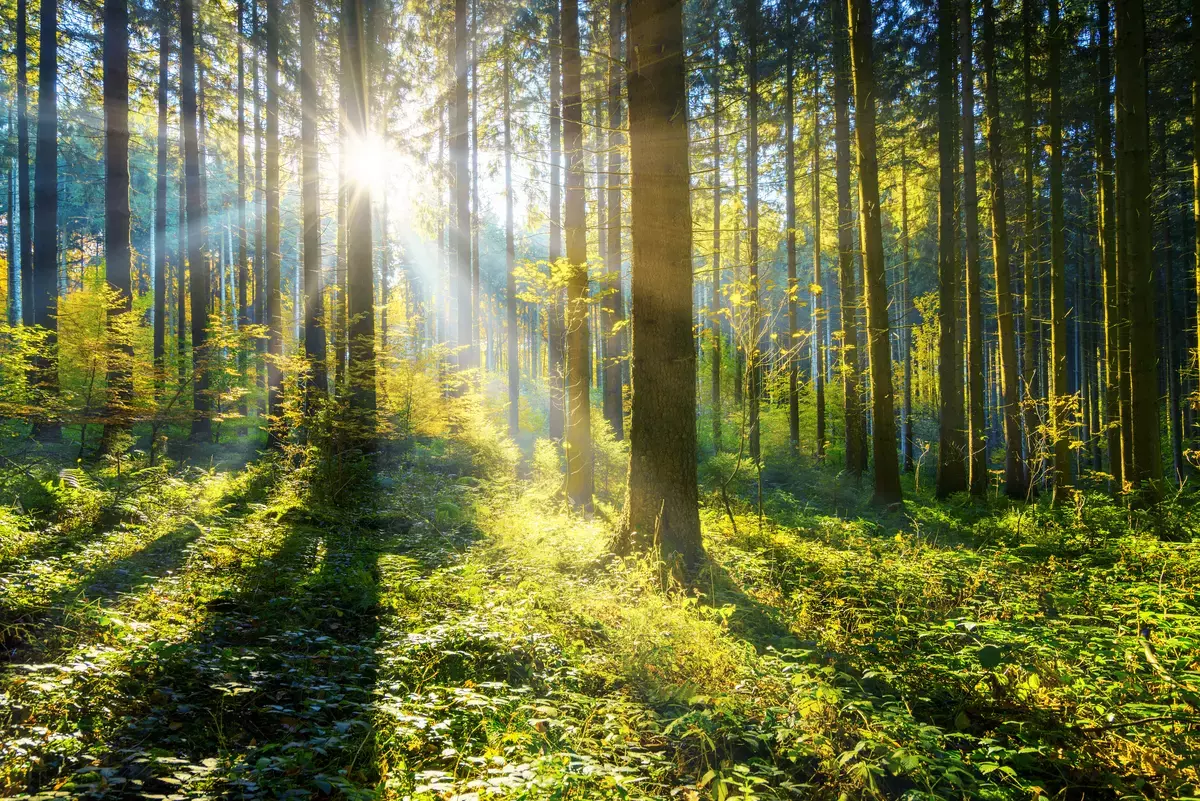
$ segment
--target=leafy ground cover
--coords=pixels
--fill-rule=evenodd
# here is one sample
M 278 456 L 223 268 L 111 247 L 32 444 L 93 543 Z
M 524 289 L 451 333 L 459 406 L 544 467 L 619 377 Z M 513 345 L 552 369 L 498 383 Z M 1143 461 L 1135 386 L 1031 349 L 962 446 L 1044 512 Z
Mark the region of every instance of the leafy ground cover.
M 575 520 L 562 511 L 545 452 L 521 470 L 512 447 L 466 435 L 405 442 L 378 456 L 371 479 L 335 502 L 314 500 L 303 473 L 266 461 L 215 469 L 70 470 L 50 480 L 14 482 L 0 537 L 0 791 L 26 797 L 447 798 L 1183 798 L 1195 796 L 1200 735 L 1200 552 L 1182 500 L 1144 520 L 1091 495 L 1069 510 L 911 500 L 903 511 L 880 514 L 867 507 L 859 491 L 824 469 L 794 462 L 735 477 L 728 511 L 716 491 L 733 466 L 719 459 L 707 463 L 704 520 L 711 563 L 689 588 L 677 585 L 646 560 L 618 561 L 607 554 L 610 520 Z

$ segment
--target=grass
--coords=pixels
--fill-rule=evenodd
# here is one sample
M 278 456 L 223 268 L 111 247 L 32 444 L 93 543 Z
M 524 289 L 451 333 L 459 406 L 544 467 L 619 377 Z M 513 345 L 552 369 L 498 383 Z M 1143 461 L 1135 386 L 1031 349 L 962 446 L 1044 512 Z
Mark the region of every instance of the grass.
M 520 454 L 488 425 L 467 425 L 452 437 L 406 439 L 377 456 L 371 480 L 335 501 L 315 501 L 304 474 L 265 461 L 221 470 L 162 469 L 133 490 L 102 465 L 63 479 L 10 484 L 14 496 L 42 498 L 0 514 L 0 613 L 8 656 L 0 676 L 0 793 L 33 797 L 662 798 L 1185 798 L 1197 795 L 1200 742 L 1200 553 L 1185 497 L 1143 520 L 1095 494 L 1066 510 L 913 498 L 902 512 L 877 513 L 857 488 L 825 467 L 785 458 L 764 466 L 762 513 L 754 506 L 760 476 L 746 472 L 733 482 L 733 520 L 712 493 L 731 467 L 724 457 L 705 462 L 703 524 L 710 563 L 691 586 L 665 585 L 649 559 L 617 560 L 607 553 L 615 486 L 596 520 L 582 522 L 561 509 L 550 451 L 518 471 Z

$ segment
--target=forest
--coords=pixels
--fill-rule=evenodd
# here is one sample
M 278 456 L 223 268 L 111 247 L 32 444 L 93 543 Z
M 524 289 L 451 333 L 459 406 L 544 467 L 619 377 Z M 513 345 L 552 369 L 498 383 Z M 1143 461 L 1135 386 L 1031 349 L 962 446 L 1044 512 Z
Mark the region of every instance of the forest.
M 0 798 L 513 800 L 1194 799 L 1200 788 L 1200 0 L 0 0 L 0 634 Z

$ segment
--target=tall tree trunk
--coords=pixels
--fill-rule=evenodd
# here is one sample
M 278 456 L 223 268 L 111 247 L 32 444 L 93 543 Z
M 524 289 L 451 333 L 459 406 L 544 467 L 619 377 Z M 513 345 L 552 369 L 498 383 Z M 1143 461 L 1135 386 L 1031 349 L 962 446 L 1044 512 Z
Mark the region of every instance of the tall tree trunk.
M 250 268 L 248 256 L 246 198 L 246 163 L 245 140 L 246 127 L 245 110 L 245 29 L 244 25 L 245 9 L 244 0 L 238 0 L 236 32 L 237 40 L 237 212 L 238 240 L 237 263 L 238 323 L 240 331 L 250 324 Z M 238 365 L 239 383 L 244 391 L 248 391 L 249 354 L 244 343 L 238 350 Z M 246 431 L 245 421 L 248 415 L 248 398 L 244 393 L 239 401 L 238 412 L 243 421 L 239 429 L 242 434 Z
M 300 40 L 301 148 L 301 188 L 303 241 L 304 327 L 304 352 L 311 371 L 311 387 L 316 396 L 310 394 L 310 402 L 328 391 L 323 293 L 321 278 L 320 193 L 320 175 L 318 138 L 319 103 L 315 46 L 315 13 L 313 0 L 302 0 L 299 4 Z
M 283 434 L 281 417 L 282 409 L 282 383 L 283 329 L 281 292 L 280 170 L 279 111 L 279 12 L 279 0 L 267 0 L 266 35 L 266 95 L 265 188 L 266 282 L 268 341 L 267 371 L 268 381 L 268 412 L 272 419 L 269 424 L 270 440 L 273 447 L 281 447 Z
M 799 453 L 799 362 L 796 351 L 799 339 L 798 320 L 799 292 L 797 266 L 795 175 L 795 108 L 794 19 L 795 11 L 790 2 L 786 5 L 788 39 L 785 58 L 785 192 L 787 280 L 788 336 L 786 347 L 788 366 L 788 404 L 789 438 L 793 452 Z
M 159 52 L 159 66 L 157 101 L 157 140 L 154 239 L 154 310 L 153 355 L 154 360 L 156 395 L 161 398 L 165 388 L 167 313 L 167 187 L 169 71 L 170 32 L 168 6 L 164 0 L 157 9 L 159 26 L 158 38 Z
M 27 0 L 17 0 L 16 58 L 18 107 L 18 192 L 18 212 L 20 236 L 20 262 L 22 281 L 22 320 L 25 325 L 34 325 L 34 272 L 30 194 L 28 114 L 28 85 L 27 72 L 28 50 L 27 39 L 28 21 Z
M 1191 19 L 1192 45 L 1192 134 L 1193 161 L 1192 168 L 1193 200 L 1194 246 L 1193 284 L 1196 297 L 1200 300 L 1200 0 L 1192 0 Z M 1193 360 L 1200 372 L 1200 302 L 1197 302 L 1195 328 L 1197 339 L 1197 347 Z M 1200 384 L 1197 388 L 1198 395 L 1188 407 L 1193 409 L 1195 402 L 1200 401 Z M 1107 29 L 1105 29 L 1103 42 L 1107 42 Z M 1107 0 L 1100 0 L 1103 4 Z
M 133 399 L 132 374 L 133 346 L 123 318 L 132 312 L 132 258 L 130 237 L 129 108 L 129 84 L 128 9 L 125 0 L 105 0 L 103 11 L 103 99 L 105 131 L 105 272 L 108 288 L 116 294 L 108 311 L 108 408 L 101 448 L 107 452 L 116 446 L 115 435 L 130 427 L 131 404 Z
M 711 343 L 710 385 L 712 413 L 712 432 L 714 453 L 721 452 L 723 408 L 721 391 L 722 355 L 722 334 L 720 289 L 721 285 L 722 235 L 721 227 L 722 223 L 721 126 L 721 90 L 720 25 L 716 23 L 712 46 L 713 139 L 713 225 L 711 269 L 710 327 Z M 716 3 L 712 7 L 712 18 L 716 21 Z M 620 0 L 610 0 L 614 5 Z
M 347 379 L 349 383 L 351 407 L 356 414 L 356 422 L 361 428 L 354 436 L 362 438 L 361 443 L 369 448 L 374 436 L 376 404 L 376 386 L 373 255 L 370 186 L 360 181 L 351 181 L 346 192 L 347 333 L 348 337 Z M 370 135 L 368 105 L 370 95 L 366 37 L 364 0 L 343 0 L 342 9 L 343 43 L 341 85 L 341 104 L 348 134 L 352 141 L 367 141 Z M 464 231 L 469 225 L 469 215 L 465 219 L 459 206 L 459 231 Z M 459 198 L 465 199 L 465 181 L 460 181 Z M 465 138 L 460 135 L 459 150 L 463 150 Z M 469 332 L 469 319 L 467 327 L 459 330 Z M 460 115 L 460 126 L 466 120 Z M 469 284 L 467 294 L 459 296 L 469 298 Z
M 906 145 L 902 139 L 901 146 L 901 180 L 900 187 L 902 267 L 901 291 L 902 345 L 904 362 L 903 385 L 903 416 L 902 435 L 903 469 L 908 472 L 915 470 L 913 432 L 913 369 L 912 346 L 913 309 L 910 274 L 911 249 L 908 210 L 908 167 Z
M 632 0 L 629 17 L 631 66 L 628 79 L 632 183 L 632 403 L 628 491 L 616 551 L 657 547 L 664 562 L 694 568 L 703 556 L 699 523 L 696 467 L 695 390 L 696 361 L 691 316 L 692 298 L 691 229 L 682 0 Z
M 479 140 L 478 112 L 479 98 L 478 63 L 479 28 L 479 0 L 471 0 L 470 55 L 470 166 L 471 186 L 470 209 L 471 279 L 471 317 L 470 340 L 476 367 L 492 367 L 481 356 L 479 327 L 481 300 L 479 202 L 479 175 L 478 162 Z
M 1005 494 L 1017 500 L 1026 497 L 1028 490 L 1022 454 L 1022 443 L 1017 352 L 1015 331 L 1006 202 L 1004 190 L 1005 167 L 1002 150 L 1002 133 L 995 40 L 995 13 L 993 0 L 982 0 L 982 55 L 984 63 L 985 103 L 985 124 L 988 147 L 994 278 L 997 289 L 997 319 L 1000 373 L 1000 391 L 1005 441 Z
M 563 69 L 563 127 L 566 164 L 565 221 L 567 270 L 567 305 L 565 317 L 567 361 L 566 387 L 567 391 L 566 453 L 567 457 L 567 495 L 574 508 L 590 513 L 592 506 L 593 479 L 590 404 L 590 367 L 589 363 L 588 288 L 582 123 L 581 68 L 577 0 L 563 0 L 561 10 Z
M 181 116 L 184 133 L 184 154 L 187 203 L 188 258 L 191 305 L 192 381 L 194 415 L 190 434 L 195 441 L 207 441 L 211 436 L 209 385 L 206 348 L 209 310 L 211 305 L 211 285 L 209 268 L 205 252 L 207 237 L 207 212 L 202 183 L 198 126 L 198 104 L 196 88 L 196 54 L 194 30 L 195 13 L 192 0 L 181 0 Z
M 760 0 L 748 0 L 746 13 L 749 53 L 746 69 L 748 89 L 747 108 L 747 226 L 749 237 L 749 310 L 749 330 L 746 343 L 747 367 L 749 452 L 751 459 L 757 462 L 761 458 L 760 415 L 762 380 L 763 335 L 760 305 L 759 267 L 759 197 L 758 164 L 759 155 L 758 126 L 758 30 L 761 12 Z
M 1166 131 L 1166 123 L 1162 115 L 1158 115 L 1156 127 L 1159 146 L 1160 173 L 1163 184 L 1162 205 L 1158 216 L 1162 225 L 1161 261 L 1162 265 L 1163 321 L 1176 321 L 1174 305 L 1174 246 L 1173 227 L 1174 203 L 1169 183 L 1170 169 Z M 1168 325 L 1162 329 L 1161 362 L 1166 374 L 1168 427 L 1171 451 L 1171 473 L 1177 487 L 1183 480 L 1182 414 L 1180 401 L 1179 366 L 1176 360 L 1174 326 Z
M 265 325 L 267 320 L 266 261 L 265 233 L 264 140 L 263 100 L 260 81 L 260 61 L 262 50 L 259 7 L 259 0 L 251 0 L 251 12 L 252 72 L 255 162 L 253 195 L 255 223 L 254 256 L 253 268 L 254 282 L 253 321 L 259 325 Z M 267 379 L 265 365 L 267 346 L 265 338 L 259 337 L 257 347 L 259 358 L 256 364 L 256 376 L 260 391 L 259 411 L 265 414 Z
M 856 117 L 855 133 L 858 157 L 859 201 L 867 309 L 867 327 L 873 408 L 873 445 L 875 468 L 874 502 L 884 504 L 899 503 L 902 499 L 896 445 L 887 277 L 882 238 L 876 139 L 875 79 L 873 73 L 872 39 L 874 23 L 870 0 L 851 0 L 848 7 L 850 44 L 852 54 Z
M 975 103 L 972 43 L 972 0 L 959 0 L 959 17 L 963 175 L 963 208 L 966 269 L 967 359 L 968 407 L 969 487 L 972 495 L 979 497 L 986 494 L 988 482 L 987 434 L 985 416 L 984 378 L 986 370 L 984 358 L 982 296 L 980 284 L 980 256 L 977 178 L 975 143 Z
M 1112 77 L 1109 32 L 1110 19 L 1109 0 L 1097 0 L 1098 70 L 1096 89 L 1095 131 L 1097 182 L 1097 214 L 1098 236 L 1103 277 L 1105 372 L 1104 382 L 1105 402 L 1105 427 L 1110 473 L 1113 477 L 1113 489 L 1119 492 L 1123 485 L 1120 413 L 1120 321 L 1118 317 L 1118 297 L 1114 207 L 1114 184 L 1110 118 L 1112 105 L 1111 88 Z
M 561 156 L 562 142 L 561 23 L 558 0 L 553 3 L 549 46 L 550 64 L 550 92 L 549 129 L 550 145 L 549 230 L 548 257 L 551 267 L 551 279 L 552 293 L 547 316 L 549 387 L 549 437 L 556 442 L 562 441 L 565 428 L 565 398 L 564 311 L 562 303 L 562 291 L 558 288 L 557 267 L 562 255 L 562 208 L 561 187 L 562 171 Z
M 186 383 L 188 362 L 186 351 L 188 334 L 188 322 L 187 317 L 188 299 L 187 272 L 188 242 L 186 161 L 186 127 L 183 122 L 181 102 L 177 161 L 178 175 L 178 204 L 176 234 L 176 283 L 177 287 L 176 304 L 176 350 L 178 381 L 181 386 Z M 179 95 L 182 99 L 182 88 Z
M 606 324 L 604 376 L 604 414 L 618 440 L 624 439 L 624 396 L 623 389 L 624 337 L 622 330 L 625 315 L 622 276 L 622 193 L 621 189 L 622 155 L 621 149 L 624 143 L 621 98 L 624 7 L 622 0 L 609 0 L 608 87 L 608 164 L 607 187 L 607 249 L 605 255 L 605 266 L 608 286 L 604 301 Z
M 1041 437 L 1037 403 L 1040 395 L 1037 389 L 1038 343 L 1037 268 L 1040 250 L 1034 201 L 1035 161 L 1035 137 L 1033 107 L 1033 86 L 1032 57 L 1034 24 L 1033 17 L 1033 0 L 1022 0 L 1022 72 L 1023 194 L 1023 339 L 1026 457 L 1026 476 L 1031 485 L 1041 458 Z
M 826 434 L 825 423 L 825 351 L 824 344 L 826 324 L 821 265 L 822 239 L 822 225 L 820 175 L 821 128 L 819 90 L 820 82 L 819 61 L 814 57 L 812 102 L 813 106 L 813 141 L 811 164 L 812 197 L 813 275 L 812 307 L 813 329 L 812 351 L 814 364 L 813 377 L 815 402 L 816 454 L 818 459 L 824 459 Z
M 450 153 L 453 171 L 455 220 L 452 236 L 455 270 L 455 296 L 457 303 L 457 329 L 458 367 L 464 371 L 474 369 L 478 364 L 472 333 L 473 310 L 472 301 L 470 178 L 468 158 L 469 151 L 468 58 L 468 0 L 455 0 L 455 29 L 454 52 L 455 80 L 454 100 L 450 141 Z
M 1053 485 L 1054 504 L 1070 499 L 1072 483 L 1070 465 L 1069 420 L 1073 403 L 1068 386 L 1065 267 L 1065 224 L 1063 204 L 1062 111 L 1060 66 L 1063 36 L 1059 16 L 1059 0 L 1049 0 L 1049 45 L 1048 80 L 1050 87 L 1049 123 L 1051 230 L 1051 370 L 1050 419 L 1054 460 Z
M 515 255 L 512 166 L 511 105 L 511 54 L 509 37 L 506 31 L 504 42 L 503 81 L 503 132 L 505 197 L 506 291 L 507 358 L 508 384 L 508 422 L 509 436 L 516 438 L 519 433 L 520 384 L 519 378 L 517 307 L 515 271 Z
M 866 466 L 865 420 L 863 414 L 859 374 L 857 311 L 858 292 L 856 287 L 853 240 L 853 215 L 850 185 L 850 137 L 849 114 L 850 68 L 846 27 L 840 24 L 841 12 L 835 1 L 833 5 L 834 117 L 836 184 L 838 211 L 838 258 L 842 340 L 841 361 L 845 423 L 845 466 L 848 473 L 857 477 L 861 475 Z
M 1120 233 L 1118 245 L 1120 268 L 1128 276 L 1125 285 L 1129 287 L 1130 416 L 1132 451 L 1132 472 L 1125 477 L 1148 501 L 1160 496 L 1163 476 L 1160 445 L 1158 378 L 1156 360 L 1145 355 L 1155 352 L 1156 334 L 1154 278 L 1152 247 L 1146 75 L 1145 70 L 1145 18 L 1143 0 L 1116 0 L 1116 93 L 1118 154 L 1117 159 L 1117 208 Z
M 938 278 L 939 282 L 939 449 L 935 492 L 940 499 L 968 488 L 963 419 L 963 384 L 960 358 L 961 346 L 958 336 L 958 291 L 959 273 L 956 251 L 955 169 L 958 126 L 955 105 L 957 86 L 955 78 L 956 0 L 938 0 L 937 21 L 937 87 L 939 170 Z
M 57 172 L 57 22 L 58 0 L 43 0 L 40 13 L 40 62 L 34 198 L 36 213 L 33 242 L 32 306 L 33 324 L 46 329 L 49 333 L 46 343 L 47 353 L 37 358 L 35 379 L 39 389 L 48 400 L 58 394 L 57 331 L 58 283 L 57 254 L 58 179 Z M 51 419 L 40 420 L 36 428 L 38 437 L 48 440 L 57 439 L 60 435 L 59 423 Z

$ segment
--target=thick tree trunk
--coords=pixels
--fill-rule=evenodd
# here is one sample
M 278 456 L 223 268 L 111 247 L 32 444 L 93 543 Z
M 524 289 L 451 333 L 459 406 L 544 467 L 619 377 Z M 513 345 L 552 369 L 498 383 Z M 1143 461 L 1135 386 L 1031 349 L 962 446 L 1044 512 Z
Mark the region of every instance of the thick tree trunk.
M 581 67 L 577 1 L 563 0 L 561 11 L 563 68 L 563 127 L 566 164 L 565 221 L 567 270 L 567 306 L 565 315 L 567 420 L 566 428 L 567 494 L 572 506 L 586 512 L 591 512 L 593 487 L 590 400 L 591 371 L 589 362 L 588 287 L 582 127 Z
M 549 230 L 548 257 L 551 267 L 551 296 L 547 317 L 547 351 L 549 378 L 549 409 L 548 422 L 550 438 L 558 443 L 562 441 L 565 428 L 565 385 L 564 334 L 562 292 L 558 285 L 557 268 L 562 255 L 562 207 L 561 188 L 562 170 L 561 159 L 562 137 L 561 28 L 558 0 L 553 3 L 550 37 L 550 90 L 549 131 L 550 143 Z
M 604 299 L 606 326 L 604 345 L 605 352 L 603 391 L 604 414 L 618 440 L 624 439 L 624 393 L 623 389 L 624 335 L 621 330 L 625 314 L 621 272 L 622 258 L 622 199 L 621 184 L 623 135 L 621 129 L 623 125 L 621 100 L 624 5 L 622 0 L 609 0 L 608 91 L 608 127 L 607 221 L 607 249 L 604 255 L 607 278 L 607 293 Z
M 813 274 L 813 289 L 811 296 L 813 327 L 813 377 L 815 405 L 815 452 L 818 459 L 824 459 L 826 440 L 825 399 L 825 333 L 826 323 L 821 264 L 822 242 L 822 226 L 820 176 L 821 127 L 820 108 L 820 78 L 819 63 L 814 56 L 812 103 L 813 107 L 813 134 L 811 162 L 812 200 Z
M 798 454 L 800 441 L 799 428 L 799 362 L 796 350 L 799 339 L 798 320 L 799 293 L 797 265 L 795 174 L 795 110 L 794 13 L 790 3 L 786 6 L 788 38 L 785 59 L 785 192 L 787 283 L 788 335 L 786 346 L 788 370 L 788 405 L 789 439 L 793 452 Z
M 326 340 L 325 336 L 323 290 L 321 278 L 320 193 L 320 174 L 318 136 L 319 104 L 315 47 L 315 12 L 313 0 L 299 0 L 300 41 L 301 147 L 301 190 L 303 246 L 304 330 L 304 352 L 311 371 L 311 387 L 310 402 L 328 392 Z
M 712 45 L 713 136 L 713 185 L 712 189 L 713 221 L 711 270 L 710 329 L 711 342 L 710 365 L 710 401 L 712 409 L 712 433 L 714 453 L 720 453 L 722 446 L 722 429 L 723 415 L 721 385 L 722 371 L 722 347 L 723 329 L 720 316 L 721 312 L 722 213 L 721 134 L 721 101 L 720 25 L 718 23 Z M 712 8 L 715 21 L 715 2 Z
M 469 154 L 468 59 L 468 0 L 455 0 L 454 13 L 455 27 L 454 50 L 455 79 L 454 98 L 450 138 L 450 152 L 453 174 L 455 218 L 451 236 L 454 256 L 454 294 L 457 304 L 457 331 L 458 367 L 463 371 L 474 369 L 478 364 L 472 333 L 473 308 L 472 301 L 470 178 L 468 158 Z
M 270 443 L 277 448 L 282 446 L 282 384 L 283 328 L 281 291 L 280 204 L 279 77 L 280 65 L 279 52 L 280 0 L 267 0 L 266 35 L 266 97 L 265 192 L 266 218 L 265 223 L 266 291 L 268 338 L 267 373 Z
M 354 434 L 363 446 L 370 447 L 374 437 L 376 404 L 376 385 L 373 254 L 370 187 L 362 181 L 351 181 L 346 188 L 346 218 L 347 326 L 348 350 L 347 373 L 351 406 L 361 429 Z M 364 6 L 364 0 L 342 0 L 343 45 L 340 90 L 343 116 L 350 141 L 367 141 L 369 137 L 368 100 L 370 96 Z M 469 213 L 465 221 L 460 207 L 459 230 L 469 227 Z M 464 197 L 465 183 L 461 183 L 460 198 Z
M 511 55 L 509 38 L 506 32 L 504 44 L 503 79 L 503 131 L 505 198 L 506 288 L 507 358 L 508 384 L 508 423 L 509 435 L 515 438 L 519 433 L 519 376 L 517 306 L 515 272 L 515 255 L 512 168 L 511 103 Z
M 168 6 L 162 1 L 157 9 L 159 20 L 158 42 L 159 48 L 159 69 L 157 95 L 157 139 L 154 236 L 154 315 L 153 348 L 156 394 L 161 399 L 165 389 L 167 314 L 167 187 L 169 72 L 170 32 Z
M 107 378 L 108 389 L 107 416 L 101 447 L 106 452 L 115 447 L 115 435 L 130 427 L 131 404 L 133 399 L 132 375 L 133 345 L 122 319 L 132 311 L 132 257 L 130 237 L 129 108 L 129 80 L 128 13 L 127 0 L 105 0 L 103 12 L 103 101 L 105 128 L 105 272 L 108 288 L 116 294 L 108 313 L 109 344 Z
M 746 67 L 748 91 L 747 104 L 747 228 L 749 236 L 748 279 L 749 327 L 745 347 L 748 358 L 746 367 L 749 455 L 756 463 L 761 457 L 760 409 L 761 405 L 763 343 L 764 337 L 760 304 L 759 260 L 759 146 L 758 113 L 759 96 L 758 81 L 758 39 L 761 10 L 759 0 L 749 0 L 746 14 L 749 53 Z
M 963 422 L 963 385 L 960 357 L 958 306 L 959 271 L 956 256 L 955 168 L 958 127 L 955 105 L 957 86 L 955 78 L 956 0 L 938 0 L 937 21 L 937 94 L 939 161 L 939 210 L 938 241 L 939 315 L 940 329 L 938 350 L 939 364 L 939 449 L 935 492 L 940 499 L 967 489 L 966 446 Z
M 1105 375 L 1104 379 L 1105 407 L 1105 425 L 1109 471 L 1113 478 L 1112 489 L 1119 492 L 1123 485 L 1120 415 L 1120 322 L 1118 316 L 1118 297 L 1114 207 L 1114 184 L 1110 118 L 1112 105 L 1111 88 L 1112 77 L 1109 38 L 1109 0 L 1097 0 L 1098 70 L 1096 89 L 1095 131 L 1097 182 L 1097 226 L 1103 281 Z
M 196 441 L 207 441 L 211 436 L 210 400 L 208 392 L 209 381 L 206 348 L 209 310 L 211 305 L 211 280 L 205 251 L 207 238 L 207 212 L 202 183 L 198 126 L 198 106 L 196 90 L 196 53 L 194 35 L 194 9 L 192 0 L 181 0 L 181 116 L 184 133 L 184 151 L 187 209 L 189 288 L 191 299 L 191 323 L 193 408 L 194 412 L 190 436 Z
M 632 408 L 630 432 L 631 456 L 627 496 L 616 551 L 655 547 L 669 566 L 679 562 L 693 570 L 703 557 L 699 523 L 696 467 L 695 382 L 696 361 L 691 318 L 692 296 L 691 229 L 682 0 L 633 0 L 630 9 L 630 50 L 629 95 L 633 261 L 632 266 Z
M 1051 277 L 1051 362 L 1050 422 L 1053 451 L 1053 497 L 1056 504 L 1070 499 L 1072 482 L 1071 478 L 1069 433 L 1073 402 L 1068 385 L 1065 266 L 1065 224 L 1063 203 L 1062 111 L 1060 62 L 1062 47 L 1062 34 L 1059 16 L 1059 0 L 1049 0 L 1049 47 L 1048 80 L 1050 88 L 1049 124 L 1050 132 Z
M 859 204 L 864 261 L 864 279 L 867 308 L 867 334 L 871 375 L 875 477 L 874 502 L 885 504 L 899 503 L 902 499 L 896 445 L 887 277 L 882 238 L 875 122 L 875 82 L 873 72 L 872 38 L 874 23 L 870 0 L 851 0 L 849 4 L 849 28 L 853 67 L 856 119 L 855 133 L 858 159 Z
M 16 68 L 18 115 L 17 198 L 20 239 L 20 264 L 22 288 L 22 299 L 21 320 L 26 325 L 34 325 L 34 296 L 32 226 L 30 195 L 28 113 L 28 84 L 27 73 L 28 51 L 27 39 L 28 21 L 27 0 L 18 0 L 16 14 Z
M 244 0 L 238 0 L 236 8 L 237 62 L 237 218 L 238 235 L 237 248 L 237 298 L 239 331 L 250 324 L 250 268 L 248 254 L 246 207 L 246 163 L 245 140 L 246 127 L 245 110 L 245 55 Z M 240 384 L 244 391 L 249 389 L 249 354 L 244 343 L 238 350 L 238 371 Z M 239 401 L 238 412 L 243 421 L 238 433 L 245 433 L 247 429 L 245 423 L 249 411 L 247 395 L 243 394 Z
M 912 472 L 915 468 L 913 432 L 913 380 L 912 329 L 914 322 L 910 275 L 911 249 L 908 210 L 908 168 L 906 144 L 901 141 L 901 177 L 900 188 L 902 267 L 901 294 L 902 346 L 904 363 L 903 384 L 903 413 L 902 436 L 903 468 L 906 472 Z
M 1040 249 L 1034 200 L 1035 171 L 1032 52 L 1033 46 L 1033 0 L 1022 0 L 1022 80 L 1023 92 L 1022 115 L 1023 151 L 1023 268 L 1022 272 L 1023 292 L 1023 349 L 1026 456 L 1026 476 L 1031 485 L 1041 460 L 1042 440 L 1037 404 L 1040 394 L 1037 389 L 1038 344 L 1037 269 Z
M 494 366 L 490 361 L 490 348 L 481 352 L 489 354 L 485 359 L 481 354 L 480 316 L 483 303 L 481 285 L 479 207 L 479 174 L 478 163 L 479 141 L 478 113 L 479 99 L 478 60 L 479 31 L 479 0 L 471 0 L 470 45 L 470 160 L 469 164 L 470 180 L 470 221 L 471 270 L 470 341 L 476 368 L 490 368 Z M 489 343 L 491 330 L 489 326 Z
M 1118 257 L 1129 287 L 1130 409 L 1132 453 L 1132 472 L 1126 478 L 1148 500 L 1157 499 L 1161 493 L 1163 477 L 1160 444 L 1158 377 L 1156 360 L 1147 356 L 1155 352 L 1156 338 L 1154 275 L 1152 260 L 1152 245 L 1146 75 L 1145 70 L 1145 14 L 1142 0 L 1116 0 L 1116 93 L 1118 154 L 1117 159 L 1117 208 L 1120 231 Z
M 864 417 L 859 376 L 857 309 L 858 293 L 855 277 L 853 234 L 853 214 L 850 184 L 850 136 L 849 116 L 850 68 L 846 28 L 840 24 L 842 14 L 835 1 L 833 11 L 834 112 L 836 185 L 838 212 L 838 252 L 841 323 L 841 372 L 844 401 L 845 431 L 845 469 L 853 476 L 860 476 L 866 467 L 867 458 Z
M 967 363 L 968 407 L 969 486 L 971 494 L 978 497 L 986 494 L 988 482 L 988 463 L 984 384 L 986 369 L 984 357 L 982 295 L 980 284 L 980 248 L 974 112 L 975 104 L 972 44 L 972 0 L 959 0 L 959 23 L 963 172 L 962 176 L 964 232 L 966 268 Z
M 1010 248 L 1004 187 L 1005 165 L 1002 150 L 1002 131 L 995 40 L 995 13 L 993 0 L 982 0 L 982 18 L 983 22 L 982 53 L 984 64 L 986 134 L 988 147 L 994 278 L 997 290 L 997 319 L 1000 372 L 1000 401 L 1005 440 L 1005 493 L 1009 498 L 1020 499 L 1027 497 L 1028 488 L 1024 464 L 1022 460 L 1022 442 L 1017 355 L 1010 262 Z
M 57 0 L 43 0 L 40 13 L 40 62 L 34 198 L 36 212 L 33 243 L 32 308 L 33 324 L 49 331 L 46 343 L 47 352 L 36 360 L 36 384 L 48 401 L 58 394 L 57 328 L 58 284 L 57 253 L 58 180 L 57 169 L 57 135 L 58 123 L 57 96 Z M 57 439 L 60 435 L 59 422 L 44 418 L 36 427 L 38 437 L 47 440 Z

